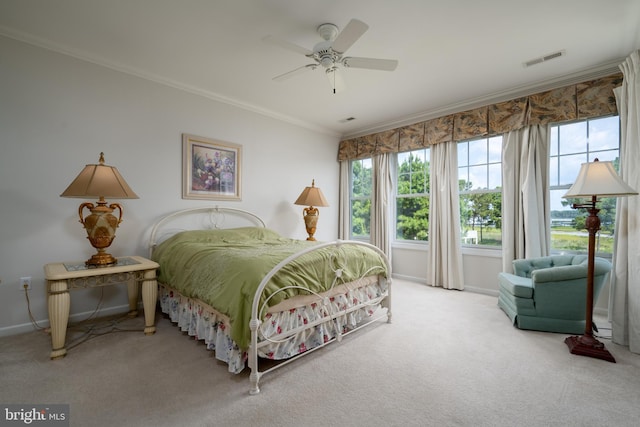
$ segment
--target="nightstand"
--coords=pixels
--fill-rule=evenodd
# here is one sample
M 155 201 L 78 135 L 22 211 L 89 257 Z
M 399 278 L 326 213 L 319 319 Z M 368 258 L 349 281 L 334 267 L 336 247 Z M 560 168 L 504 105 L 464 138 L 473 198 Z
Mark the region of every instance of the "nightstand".
M 51 360 L 66 356 L 65 341 L 70 309 L 70 290 L 92 288 L 127 283 L 128 289 L 129 315 L 133 317 L 137 316 L 138 287 L 141 283 L 145 325 L 144 334 L 149 335 L 155 334 L 155 308 L 157 297 L 156 269 L 160 266 L 157 263 L 139 256 L 119 257 L 116 264 L 106 267 L 87 267 L 83 261 L 76 262 L 54 263 L 47 264 L 44 268 L 47 285 L 47 299 L 52 345 Z

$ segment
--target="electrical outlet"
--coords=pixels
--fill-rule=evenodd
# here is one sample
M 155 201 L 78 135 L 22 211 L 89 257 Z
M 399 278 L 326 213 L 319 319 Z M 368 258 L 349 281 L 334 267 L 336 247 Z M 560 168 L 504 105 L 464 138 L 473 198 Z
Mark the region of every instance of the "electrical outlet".
M 21 277 L 20 280 L 20 290 L 29 289 L 31 289 L 31 277 Z

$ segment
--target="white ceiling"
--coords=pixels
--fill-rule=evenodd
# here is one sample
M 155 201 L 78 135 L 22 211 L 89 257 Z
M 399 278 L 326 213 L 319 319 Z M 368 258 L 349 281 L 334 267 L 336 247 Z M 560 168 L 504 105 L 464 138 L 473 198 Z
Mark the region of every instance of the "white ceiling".
M 561 82 L 610 73 L 629 54 L 640 47 L 640 0 L 625 0 L 245 0 L 0 0 L 0 34 L 190 91 L 332 135 L 350 137 L 397 126 L 556 86 Z M 262 41 L 265 36 L 274 35 L 311 50 L 320 39 L 316 27 L 329 21 L 341 29 L 354 17 L 368 24 L 370 28 L 347 52 L 351 56 L 397 59 L 400 63 L 394 72 L 350 68 L 343 72 L 347 90 L 334 95 L 321 68 L 279 83 L 271 78 L 311 62 L 302 55 Z M 522 63 L 563 49 L 567 55 L 525 69 Z M 351 116 L 356 120 L 341 122 Z

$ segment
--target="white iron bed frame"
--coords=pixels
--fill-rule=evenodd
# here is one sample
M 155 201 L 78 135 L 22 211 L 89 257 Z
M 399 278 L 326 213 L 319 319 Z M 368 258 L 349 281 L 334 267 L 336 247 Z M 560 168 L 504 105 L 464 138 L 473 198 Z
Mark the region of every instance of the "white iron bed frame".
M 249 377 L 251 385 L 250 394 L 254 395 L 260 393 L 259 382 L 262 376 L 335 341 L 341 342 L 342 337 L 371 324 L 386 316 L 387 323 L 391 323 L 391 265 L 386 255 L 378 248 L 368 243 L 349 240 L 338 240 L 332 242 L 320 243 L 287 257 L 272 269 L 262 280 L 255 293 L 252 304 L 251 319 L 249 325 L 251 332 L 251 341 L 248 350 L 248 366 L 251 371 Z M 361 302 L 345 310 L 330 313 L 328 309 L 326 316 L 294 330 L 286 331 L 275 337 L 265 337 L 260 334 L 261 317 L 267 308 L 267 300 L 260 306 L 261 295 L 269 282 L 284 266 L 306 254 L 322 248 L 336 248 L 336 252 L 343 245 L 358 245 L 368 247 L 379 253 L 386 265 L 387 277 L 379 277 L 379 280 L 386 280 L 386 293 L 373 301 Z M 149 248 L 150 257 L 158 244 L 175 234 L 182 231 L 200 229 L 216 229 L 240 227 L 249 225 L 261 227 L 266 227 L 265 221 L 253 213 L 240 209 L 221 207 L 216 206 L 185 209 L 170 214 L 157 221 L 151 229 Z M 274 342 L 283 342 L 303 331 L 324 323 L 337 321 L 340 317 L 365 307 L 380 304 L 382 309 L 362 323 L 343 333 L 337 328 L 338 332 L 336 337 L 278 363 L 263 371 L 259 371 L 258 358 L 259 349 Z M 316 293 L 301 286 L 291 286 L 278 291 L 293 288 L 298 288 L 315 295 L 328 308 L 328 298 L 323 298 Z M 342 271 L 336 268 L 334 282 L 340 278 Z M 200 218 L 196 223 L 188 219 Z M 175 223 L 173 228 L 167 227 L 171 222 Z

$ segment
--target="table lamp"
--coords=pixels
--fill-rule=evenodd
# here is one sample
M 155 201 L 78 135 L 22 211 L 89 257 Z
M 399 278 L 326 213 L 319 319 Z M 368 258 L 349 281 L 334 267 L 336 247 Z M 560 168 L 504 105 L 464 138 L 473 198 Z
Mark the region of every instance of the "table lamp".
M 306 230 L 309 235 L 306 240 L 313 241 L 317 240 L 314 237 L 319 216 L 319 210 L 315 207 L 328 207 L 329 205 L 323 194 L 319 188 L 315 187 L 315 180 L 312 180 L 312 183 L 311 187 L 306 187 L 294 203 L 297 205 L 309 206 L 303 209 L 303 217 L 305 222 Z
M 108 205 L 104 198 L 133 199 L 138 198 L 115 167 L 104 164 L 104 153 L 100 153 L 99 164 L 88 164 L 61 195 L 61 197 L 86 198 L 98 198 L 97 205 L 87 202 L 80 204 L 78 212 L 80 220 L 87 232 L 87 236 L 92 246 L 98 251 L 85 264 L 90 267 L 101 267 L 115 264 L 117 260 L 111 255 L 105 252 L 106 248 L 110 246 L 115 237 L 115 231 L 122 220 L 123 212 L 122 206 L 115 202 Z M 91 213 L 83 218 L 83 211 L 86 207 Z M 115 209 L 118 209 L 118 218 L 112 214 Z
M 600 220 L 598 216 L 599 210 L 596 206 L 598 197 L 615 197 L 635 195 L 639 193 L 629 186 L 619 177 L 610 161 L 601 162 L 596 158 L 594 162 L 582 164 L 576 181 L 562 198 L 587 198 L 591 200 L 587 203 L 571 205 L 574 209 L 585 208 L 589 214 L 584 225 L 588 232 L 588 259 L 587 282 L 586 315 L 585 331 L 583 335 L 567 337 L 565 341 L 571 353 L 606 360 L 615 363 L 615 359 L 600 341 L 593 336 L 593 315 L 595 244 L 596 233 L 600 230 Z

